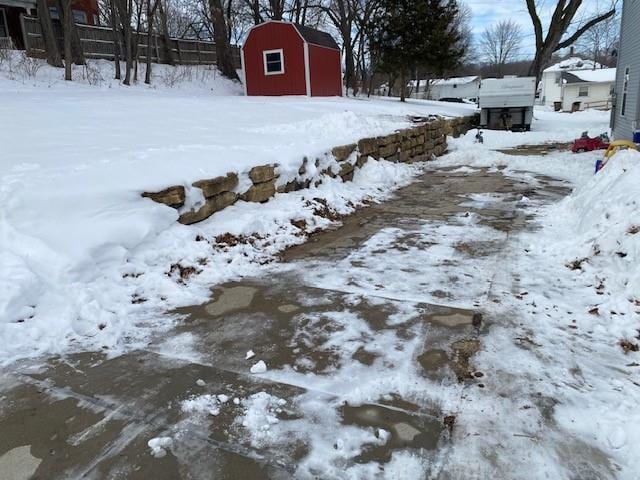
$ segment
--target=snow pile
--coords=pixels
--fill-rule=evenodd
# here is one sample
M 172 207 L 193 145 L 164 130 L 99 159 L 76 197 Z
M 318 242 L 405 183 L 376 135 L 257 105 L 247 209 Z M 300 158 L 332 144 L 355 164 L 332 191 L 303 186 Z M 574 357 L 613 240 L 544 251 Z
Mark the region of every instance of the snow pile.
M 608 280 L 605 290 L 611 290 L 631 301 L 640 300 L 640 256 L 640 153 L 628 150 L 617 153 L 602 170 L 558 207 L 556 214 L 565 217 L 570 223 L 564 225 L 571 233 L 571 252 L 575 259 L 587 258 L 579 267 L 587 273 L 607 272 Z
M 212 395 L 214 394 L 203 394 L 205 395 L 193 396 L 181 402 L 181 410 L 186 413 L 193 413 L 200 414 L 205 413 L 214 416 L 218 416 L 220 413 L 221 406 L 225 404 L 229 401 L 229 397 L 224 394 Z
M 166 456 L 168 450 L 172 447 L 173 443 L 173 439 L 170 437 L 157 437 L 148 441 L 148 445 L 151 450 L 151 455 L 157 458 L 161 458 Z
M 279 422 L 278 414 L 282 413 L 284 407 L 288 401 L 262 391 L 240 401 L 244 409 L 244 414 L 237 418 L 236 422 L 249 432 L 251 445 L 255 447 L 260 447 L 270 443 L 279 437 L 278 433 L 273 431 L 272 427 Z
M 482 465 L 478 473 L 485 478 L 513 468 L 535 468 L 531 478 L 572 478 L 576 477 L 635 479 L 640 451 L 640 413 L 637 408 L 640 398 L 637 377 L 640 354 L 634 351 L 640 344 L 640 285 L 637 265 L 640 259 L 640 215 L 640 153 L 628 151 L 617 154 L 601 172 L 594 176 L 589 162 L 582 167 L 588 174 L 578 172 L 580 164 L 574 162 L 576 190 L 559 204 L 543 207 L 534 199 L 522 206 L 538 218 L 540 228 L 515 235 L 503 261 L 509 268 L 498 274 L 494 286 L 495 303 L 488 302 L 489 316 L 495 318 L 489 334 L 483 338 L 483 349 L 475 359 L 476 367 L 486 373 L 484 392 L 470 391 L 468 397 L 451 403 L 449 409 L 457 409 L 461 441 L 450 456 L 450 465 L 463 471 L 469 459 L 491 450 L 503 463 Z M 493 432 L 479 440 L 465 437 L 466 432 Z M 558 162 L 564 160 L 564 153 L 550 157 Z M 507 436 L 514 439 L 506 443 L 501 440 Z M 528 157 L 532 165 L 537 158 Z M 498 424 L 491 419 L 503 418 Z
M 261 374 L 266 372 L 267 370 L 267 366 L 263 360 L 261 360 L 256 363 L 250 368 L 250 373 L 255 374 Z

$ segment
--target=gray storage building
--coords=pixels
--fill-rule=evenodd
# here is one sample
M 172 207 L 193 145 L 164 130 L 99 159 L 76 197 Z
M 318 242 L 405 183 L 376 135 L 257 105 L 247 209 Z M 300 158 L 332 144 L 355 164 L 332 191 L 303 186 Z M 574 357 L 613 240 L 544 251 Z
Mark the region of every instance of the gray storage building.
M 640 129 L 640 35 L 639 31 L 640 19 L 640 0 L 624 0 L 623 5 L 620 43 L 618 55 L 618 65 L 616 78 L 614 107 L 611 116 L 611 124 L 614 138 L 632 140 L 635 131 Z

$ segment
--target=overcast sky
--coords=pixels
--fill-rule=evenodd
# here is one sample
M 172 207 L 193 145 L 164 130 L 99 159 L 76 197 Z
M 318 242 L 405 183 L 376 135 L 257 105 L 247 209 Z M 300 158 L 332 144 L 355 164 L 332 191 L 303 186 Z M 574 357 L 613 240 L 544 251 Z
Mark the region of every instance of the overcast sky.
M 500 20 L 511 19 L 520 24 L 523 32 L 523 47 L 520 57 L 524 59 L 533 56 L 535 41 L 532 24 L 526 6 L 525 0 L 462 0 L 473 10 L 472 26 L 476 39 L 486 27 Z M 576 19 L 592 17 L 595 13 L 604 11 L 611 4 L 611 0 L 584 0 Z M 553 0 L 537 0 L 538 10 L 543 23 L 547 22 L 551 16 L 557 2 Z

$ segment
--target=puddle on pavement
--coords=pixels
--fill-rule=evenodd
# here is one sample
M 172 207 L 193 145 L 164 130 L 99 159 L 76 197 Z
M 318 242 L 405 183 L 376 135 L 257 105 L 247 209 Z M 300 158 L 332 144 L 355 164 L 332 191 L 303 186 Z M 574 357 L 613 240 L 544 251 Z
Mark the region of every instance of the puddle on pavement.
M 385 435 L 389 435 L 384 445 L 378 445 L 365 447 L 362 452 L 354 461 L 361 463 L 367 463 L 372 461 L 385 462 L 390 460 L 393 450 L 407 448 L 416 448 L 428 450 L 433 450 L 437 447 L 443 428 L 442 424 L 433 417 L 422 415 L 413 415 L 404 411 L 373 404 L 366 404 L 358 406 L 344 405 L 341 410 L 344 425 L 357 425 L 363 427 L 371 427 L 375 429 L 375 435 L 379 438 Z
M 522 145 L 505 149 L 498 149 L 497 151 L 505 154 L 517 156 L 523 156 L 540 155 L 545 156 L 552 153 L 556 153 L 562 151 L 566 151 L 570 149 L 573 143 L 561 143 L 555 142 L 553 143 L 548 143 L 529 145 Z

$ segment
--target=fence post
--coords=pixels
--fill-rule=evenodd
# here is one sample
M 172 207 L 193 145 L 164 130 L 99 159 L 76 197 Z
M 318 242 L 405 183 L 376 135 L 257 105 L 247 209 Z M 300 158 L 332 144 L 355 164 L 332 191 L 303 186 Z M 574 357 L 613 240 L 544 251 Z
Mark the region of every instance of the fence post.
M 157 63 L 161 63 L 160 58 L 158 43 L 158 36 L 157 34 L 153 36 L 154 40 L 156 57 L 156 61 Z
M 182 64 L 183 64 L 182 58 L 182 54 L 180 46 L 180 40 L 178 39 L 176 39 L 176 42 L 178 54 L 179 63 Z

